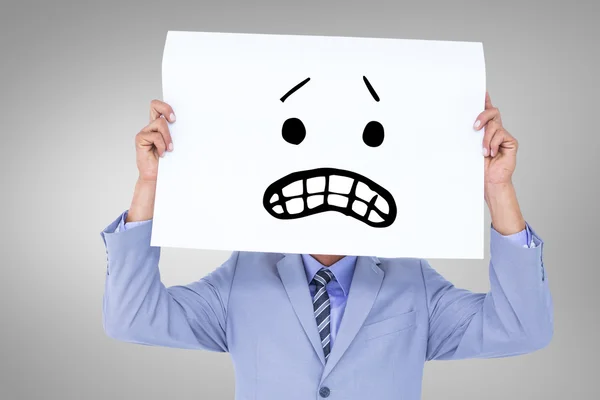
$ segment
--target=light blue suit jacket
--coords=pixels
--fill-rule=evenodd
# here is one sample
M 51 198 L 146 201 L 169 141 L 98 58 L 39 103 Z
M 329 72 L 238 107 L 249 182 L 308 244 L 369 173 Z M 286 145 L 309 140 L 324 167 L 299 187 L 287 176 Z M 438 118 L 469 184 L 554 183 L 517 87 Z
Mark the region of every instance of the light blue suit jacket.
M 314 318 L 308 284 L 300 255 L 250 252 L 234 252 L 226 262 L 209 275 L 190 285 L 166 288 L 161 282 L 158 268 L 160 248 L 150 246 L 152 223 L 115 233 L 120 217 L 102 232 L 108 255 L 108 264 L 104 302 L 104 325 L 106 333 L 115 339 L 142 344 L 230 352 L 236 376 L 236 399 L 379 399 L 420 399 L 424 363 L 429 360 L 512 356 L 534 351 L 548 345 L 553 333 L 553 307 L 542 259 L 543 243 L 532 229 L 536 248 L 521 247 L 492 230 L 490 273 L 491 291 L 484 295 L 454 287 L 422 259 L 358 257 L 344 315 L 329 360 L 325 363 Z

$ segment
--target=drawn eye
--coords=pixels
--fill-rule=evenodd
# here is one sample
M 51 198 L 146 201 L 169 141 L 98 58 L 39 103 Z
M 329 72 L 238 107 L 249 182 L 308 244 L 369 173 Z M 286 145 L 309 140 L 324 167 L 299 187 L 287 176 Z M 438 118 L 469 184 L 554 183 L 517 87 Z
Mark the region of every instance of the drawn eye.
M 306 129 L 304 125 L 300 119 L 296 118 L 289 118 L 283 123 L 282 130 L 282 136 L 284 140 L 291 144 L 297 145 L 301 143 L 304 139 L 306 135 Z
M 384 139 L 384 128 L 379 122 L 375 121 L 370 121 L 365 127 L 363 133 L 363 140 L 366 145 L 372 147 L 377 147 L 381 145 Z

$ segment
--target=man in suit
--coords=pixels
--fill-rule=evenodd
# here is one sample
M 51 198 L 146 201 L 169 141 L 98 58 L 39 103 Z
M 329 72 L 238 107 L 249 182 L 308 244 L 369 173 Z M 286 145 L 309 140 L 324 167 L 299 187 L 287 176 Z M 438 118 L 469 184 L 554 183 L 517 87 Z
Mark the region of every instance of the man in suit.
M 104 325 L 106 333 L 115 339 L 143 344 L 227 352 L 231 353 L 236 373 L 236 399 L 420 399 L 424 363 L 428 360 L 511 356 L 531 352 L 546 346 L 553 335 L 553 308 L 542 257 L 542 241 L 523 219 L 511 180 L 516 163 L 517 141 L 503 128 L 499 112 L 486 95 L 485 109 L 476 119 L 474 130 L 485 129 L 482 152 L 485 159 L 485 197 L 492 219 L 491 236 L 490 293 L 475 293 L 454 287 L 422 259 L 236 252 L 214 272 L 194 283 L 167 288 L 161 283 L 159 269 L 160 248 L 150 246 L 158 158 L 174 150 L 167 122 L 175 122 L 175 115 L 168 104 L 156 100 L 151 103 L 151 123 L 136 136 L 137 162 L 139 174 L 131 206 L 102 232 L 108 256 L 104 305 Z

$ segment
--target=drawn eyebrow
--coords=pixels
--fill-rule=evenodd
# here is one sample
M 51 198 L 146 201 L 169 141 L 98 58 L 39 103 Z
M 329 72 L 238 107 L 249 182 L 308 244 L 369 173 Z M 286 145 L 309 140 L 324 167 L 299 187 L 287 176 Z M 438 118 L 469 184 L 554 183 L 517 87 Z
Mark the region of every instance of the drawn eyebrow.
M 284 95 L 280 100 L 283 102 L 292 94 L 306 84 L 310 79 L 310 77 L 309 77 L 295 86 Z
M 379 96 L 377 94 L 372 86 L 366 77 L 367 76 L 363 76 L 363 80 L 367 87 L 370 93 L 375 100 L 375 101 L 379 102 L 380 100 Z

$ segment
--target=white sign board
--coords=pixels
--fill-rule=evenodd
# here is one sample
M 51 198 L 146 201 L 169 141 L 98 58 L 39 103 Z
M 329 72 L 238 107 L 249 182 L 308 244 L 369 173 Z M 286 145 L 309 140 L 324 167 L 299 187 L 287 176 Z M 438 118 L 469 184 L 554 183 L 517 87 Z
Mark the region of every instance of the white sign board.
M 170 127 L 175 149 L 160 160 L 152 237 L 152 246 L 269 252 L 438 258 L 483 258 L 484 223 L 482 133 L 473 129 L 474 120 L 485 107 L 485 67 L 482 43 L 336 37 L 186 32 L 168 32 L 163 59 L 163 100 L 173 107 L 177 120 Z

